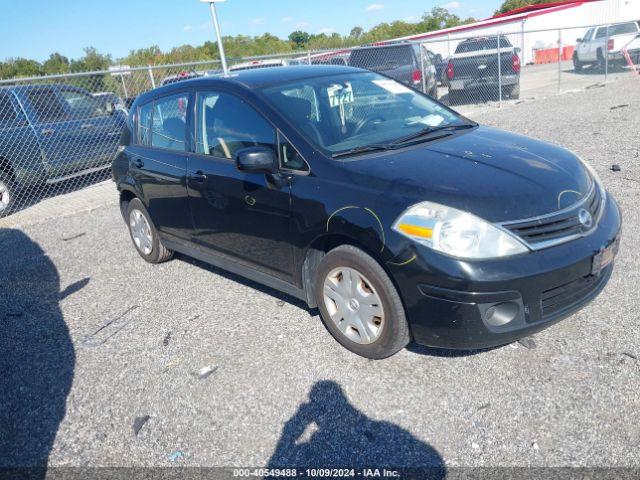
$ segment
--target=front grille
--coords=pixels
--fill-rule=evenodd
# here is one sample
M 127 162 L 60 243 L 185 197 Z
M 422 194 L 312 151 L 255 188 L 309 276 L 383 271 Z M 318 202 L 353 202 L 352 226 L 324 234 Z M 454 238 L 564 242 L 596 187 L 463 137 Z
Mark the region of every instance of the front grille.
M 581 202 L 574 207 L 560 211 L 556 214 L 533 219 L 505 223 L 504 226 L 534 248 L 543 244 L 568 238 L 586 233 L 596 224 L 601 212 L 603 197 L 600 189 L 594 182 L 594 187 L 585 201 Z M 593 220 L 593 225 L 589 227 L 584 226 L 579 219 L 579 213 L 583 208 L 590 213 Z
M 543 318 L 548 318 L 562 313 L 580 306 L 587 302 L 597 295 L 607 282 L 613 269 L 613 265 L 609 265 L 597 276 L 592 275 L 586 276 L 554 288 L 544 291 L 541 296 L 541 305 Z

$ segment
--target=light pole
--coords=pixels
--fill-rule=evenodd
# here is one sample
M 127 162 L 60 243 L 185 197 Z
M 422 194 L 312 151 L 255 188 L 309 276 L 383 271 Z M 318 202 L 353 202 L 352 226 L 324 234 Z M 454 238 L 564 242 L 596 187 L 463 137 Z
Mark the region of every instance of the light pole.
M 228 73 L 228 69 L 220 29 L 216 10 L 215 3 L 220 3 L 226 0 L 199 0 L 203 3 L 210 3 L 211 14 L 216 32 L 217 40 L 221 61 L 224 74 L 227 75 Z

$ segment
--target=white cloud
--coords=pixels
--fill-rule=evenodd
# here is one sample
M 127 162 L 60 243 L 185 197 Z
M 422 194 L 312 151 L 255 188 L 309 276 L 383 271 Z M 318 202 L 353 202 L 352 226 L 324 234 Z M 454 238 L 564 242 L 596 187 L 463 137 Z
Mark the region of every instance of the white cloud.
M 378 3 L 374 3 L 369 5 L 368 5 L 365 10 L 368 11 L 376 11 L 381 10 L 384 8 L 384 4 Z
M 310 25 L 309 22 L 304 21 L 296 24 L 295 27 L 296 29 L 300 29 L 308 27 Z
M 191 31 L 193 27 L 190 25 L 185 25 L 183 28 L 184 31 Z
M 256 26 L 262 25 L 265 23 L 265 19 L 263 18 L 255 18 L 250 21 L 251 25 Z
M 461 5 L 460 2 L 454 0 L 442 5 L 442 8 L 444 8 L 448 10 L 454 10 L 459 9 Z
M 318 32 L 320 34 L 330 35 L 334 33 L 335 31 L 335 29 L 326 27 L 325 28 L 321 28 Z
M 285 16 L 287 17 L 283 17 L 281 20 L 282 23 L 290 23 L 293 19 L 293 17 L 289 16 Z

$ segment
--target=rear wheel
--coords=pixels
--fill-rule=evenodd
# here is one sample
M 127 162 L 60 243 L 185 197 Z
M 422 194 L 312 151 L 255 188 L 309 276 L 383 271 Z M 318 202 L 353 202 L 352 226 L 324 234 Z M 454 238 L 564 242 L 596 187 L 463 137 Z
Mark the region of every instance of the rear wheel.
M 451 106 L 457 105 L 462 102 L 461 101 L 461 96 L 460 92 L 459 92 L 449 89 L 448 98 L 448 104 Z
M 603 73 L 606 71 L 607 67 L 607 63 L 605 58 L 602 52 L 602 50 L 598 50 L 597 55 L 597 67 L 599 71 Z
M 152 264 L 162 263 L 172 258 L 173 252 L 163 245 L 146 209 L 139 199 L 135 198 L 129 202 L 126 217 L 129 227 L 131 238 L 137 251 L 144 260 Z
M 409 328 L 401 300 L 395 287 L 382 267 L 374 259 L 358 248 L 345 244 L 331 251 L 322 258 L 317 270 L 315 280 L 315 294 L 322 318 L 327 328 L 337 341 L 349 350 L 366 358 L 381 359 L 391 356 L 406 346 L 410 340 Z
M 519 84 L 515 85 L 514 85 L 507 87 L 506 86 L 503 90 L 503 98 L 507 98 L 515 100 L 518 100 L 520 97 L 520 85 Z
M 15 201 L 15 197 L 16 189 L 15 184 L 9 175 L 0 171 L 0 218 L 9 215 L 12 211 L 13 206 Z

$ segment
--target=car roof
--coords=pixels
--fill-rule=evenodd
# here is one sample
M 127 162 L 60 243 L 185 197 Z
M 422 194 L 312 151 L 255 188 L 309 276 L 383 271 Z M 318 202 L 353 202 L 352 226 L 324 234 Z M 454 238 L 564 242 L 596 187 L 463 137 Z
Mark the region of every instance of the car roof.
M 240 86 L 250 89 L 314 78 L 328 76 L 352 73 L 363 73 L 368 71 L 358 68 L 335 65 L 299 65 L 295 66 L 276 66 L 230 72 L 229 76 L 213 76 L 190 79 L 164 86 L 140 95 L 137 100 L 141 103 L 157 96 L 167 94 L 175 90 L 199 86 L 226 84 Z

